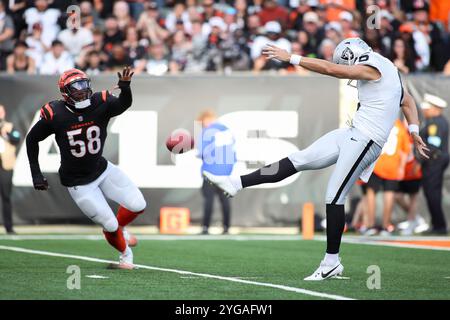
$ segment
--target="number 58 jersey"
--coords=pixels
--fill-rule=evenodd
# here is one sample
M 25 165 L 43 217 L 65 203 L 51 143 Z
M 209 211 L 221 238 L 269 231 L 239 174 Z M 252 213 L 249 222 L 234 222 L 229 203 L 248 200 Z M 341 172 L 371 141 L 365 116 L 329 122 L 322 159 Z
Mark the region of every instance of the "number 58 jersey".
M 61 162 L 59 173 L 62 185 L 69 187 L 88 184 L 98 178 L 106 169 L 107 161 L 102 155 L 107 133 L 107 127 L 111 118 L 125 111 L 131 104 L 131 92 L 129 87 L 123 88 L 119 98 L 111 95 L 106 91 L 92 94 L 91 105 L 82 111 L 70 107 L 62 100 L 52 101 L 41 108 L 41 115 L 40 119 L 31 130 L 27 137 L 27 149 L 32 175 L 42 174 L 38 162 L 38 142 L 55 133 L 56 141 L 60 150 Z

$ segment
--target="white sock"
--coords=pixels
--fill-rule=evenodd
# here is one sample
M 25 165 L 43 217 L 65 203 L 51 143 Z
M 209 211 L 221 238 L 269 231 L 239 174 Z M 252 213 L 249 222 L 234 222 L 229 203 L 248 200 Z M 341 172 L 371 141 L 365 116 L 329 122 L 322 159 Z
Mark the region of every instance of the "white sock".
M 237 190 L 239 190 L 243 189 L 242 184 L 242 182 L 240 176 L 230 176 L 230 181 Z
M 326 264 L 333 265 L 331 264 L 336 264 L 339 260 L 339 254 L 330 254 L 326 253 L 325 256 L 324 261 L 325 259 Z

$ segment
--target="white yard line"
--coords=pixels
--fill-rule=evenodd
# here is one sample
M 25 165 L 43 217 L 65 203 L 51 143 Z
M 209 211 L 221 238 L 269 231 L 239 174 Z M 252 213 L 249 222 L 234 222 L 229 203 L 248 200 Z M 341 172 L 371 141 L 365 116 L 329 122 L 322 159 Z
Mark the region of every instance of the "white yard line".
M 277 289 L 285 291 L 298 293 L 311 296 L 335 300 L 353 300 L 352 298 L 336 295 L 323 293 L 305 289 L 269 283 L 252 281 L 236 278 L 203 273 L 199 273 L 175 269 L 163 268 L 138 264 L 135 265 L 139 268 L 158 271 L 175 273 L 190 276 L 195 276 L 213 279 L 233 282 Z M 109 264 L 118 262 L 114 261 L 82 256 L 74 255 L 50 252 L 46 251 L 28 249 L 24 248 L 0 245 L 0 250 L 5 250 L 9 251 L 33 254 L 39 255 L 56 257 L 73 259 L 94 262 Z

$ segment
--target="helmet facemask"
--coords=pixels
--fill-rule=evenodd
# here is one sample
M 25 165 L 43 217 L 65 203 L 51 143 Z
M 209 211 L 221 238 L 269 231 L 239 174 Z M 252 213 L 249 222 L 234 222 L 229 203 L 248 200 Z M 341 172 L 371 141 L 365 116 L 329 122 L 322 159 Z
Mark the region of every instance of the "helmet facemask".
M 67 98 L 67 102 L 72 105 L 77 109 L 82 109 L 86 108 L 90 106 L 90 99 L 92 95 L 92 91 L 90 81 L 89 79 L 82 79 L 70 83 L 64 87 L 64 93 Z

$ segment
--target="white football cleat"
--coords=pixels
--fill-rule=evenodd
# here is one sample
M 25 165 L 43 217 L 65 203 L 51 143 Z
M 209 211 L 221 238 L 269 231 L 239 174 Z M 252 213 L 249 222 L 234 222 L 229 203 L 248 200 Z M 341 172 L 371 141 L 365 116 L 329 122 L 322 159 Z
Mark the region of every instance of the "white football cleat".
M 110 264 L 108 268 L 111 269 L 122 269 L 131 270 L 136 268 L 133 263 L 133 253 L 129 246 L 127 246 L 125 251 L 121 254 L 119 259 L 119 263 L 114 263 Z
M 320 265 L 316 271 L 311 275 L 303 279 L 306 281 L 320 281 L 342 275 L 344 268 L 339 259 L 337 263 L 330 265 L 326 264 L 324 260 L 320 263 Z
M 232 197 L 236 195 L 239 190 L 233 183 L 230 177 L 228 176 L 220 176 L 214 175 L 208 172 L 203 172 L 203 175 L 209 183 L 214 185 L 221 189 L 227 197 Z
M 129 232 L 124 228 L 123 229 L 123 234 L 126 241 L 129 247 L 133 247 L 137 246 L 137 242 L 138 243 L 137 239 L 133 234 Z

